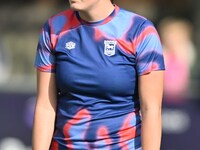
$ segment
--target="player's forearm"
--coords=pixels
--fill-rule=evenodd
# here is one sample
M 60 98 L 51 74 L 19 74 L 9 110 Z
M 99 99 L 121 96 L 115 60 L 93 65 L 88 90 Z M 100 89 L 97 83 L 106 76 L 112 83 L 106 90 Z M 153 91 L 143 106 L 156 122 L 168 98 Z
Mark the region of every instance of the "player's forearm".
M 53 134 L 54 129 L 55 115 L 55 111 L 52 111 L 48 109 L 41 106 L 36 106 L 35 113 L 34 122 L 33 133 L 32 142 L 33 146 L 33 150 L 48 150 L 50 145 Z
M 162 129 L 161 113 L 161 109 L 159 108 L 155 108 L 157 109 L 151 109 L 143 110 L 142 113 L 142 150 L 160 150 L 161 137 Z

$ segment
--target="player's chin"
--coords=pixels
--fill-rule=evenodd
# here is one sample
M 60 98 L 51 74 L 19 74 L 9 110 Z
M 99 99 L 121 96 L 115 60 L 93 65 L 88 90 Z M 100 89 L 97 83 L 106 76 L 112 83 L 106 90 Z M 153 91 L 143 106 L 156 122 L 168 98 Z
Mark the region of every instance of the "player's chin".
M 80 5 L 73 3 L 71 5 L 70 3 L 70 8 L 77 11 L 81 11 L 82 9 Z

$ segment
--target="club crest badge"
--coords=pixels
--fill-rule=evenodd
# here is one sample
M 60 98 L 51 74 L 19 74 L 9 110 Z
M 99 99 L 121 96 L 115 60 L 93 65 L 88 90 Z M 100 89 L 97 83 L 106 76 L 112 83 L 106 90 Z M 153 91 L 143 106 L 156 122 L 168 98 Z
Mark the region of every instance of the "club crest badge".
M 115 50 L 117 42 L 118 41 L 110 40 L 104 40 L 104 54 L 108 56 L 112 56 L 115 55 Z

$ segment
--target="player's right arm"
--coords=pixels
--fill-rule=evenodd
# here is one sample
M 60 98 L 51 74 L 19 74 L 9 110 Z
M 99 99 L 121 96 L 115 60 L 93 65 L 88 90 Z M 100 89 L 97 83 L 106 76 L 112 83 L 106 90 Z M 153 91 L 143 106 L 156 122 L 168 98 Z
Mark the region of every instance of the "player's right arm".
M 53 134 L 56 111 L 56 103 L 57 105 L 56 97 L 56 90 L 55 77 L 55 73 L 43 72 L 38 70 L 37 73 L 37 99 L 35 109 L 34 118 L 33 131 L 32 140 L 33 150 L 48 150 L 50 145 Z

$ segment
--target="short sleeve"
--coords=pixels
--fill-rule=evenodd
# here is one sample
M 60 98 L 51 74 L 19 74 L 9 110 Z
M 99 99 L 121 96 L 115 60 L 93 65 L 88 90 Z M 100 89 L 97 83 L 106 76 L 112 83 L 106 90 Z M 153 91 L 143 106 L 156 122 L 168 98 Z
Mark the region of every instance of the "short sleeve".
M 136 67 L 138 75 L 141 75 L 149 73 L 152 71 L 161 70 L 165 70 L 164 60 L 163 56 L 162 47 L 159 36 L 154 26 L 150 21 L 146 20 L 142 25 L 136 40 Z
M 55 60 L 54 51 L 52 50 L 52 46 L 50 36 L 50 28 L 48 22 L 46 22 L 43 27 L 40 33 L 39 40 L 38 44 L 37 49 L 35 60 L 35 62 L 34 66 L 39 70 L 45 72 L 50 72 L 54 73 L 55 71 Z

